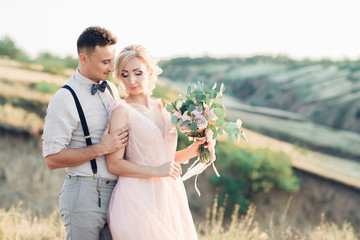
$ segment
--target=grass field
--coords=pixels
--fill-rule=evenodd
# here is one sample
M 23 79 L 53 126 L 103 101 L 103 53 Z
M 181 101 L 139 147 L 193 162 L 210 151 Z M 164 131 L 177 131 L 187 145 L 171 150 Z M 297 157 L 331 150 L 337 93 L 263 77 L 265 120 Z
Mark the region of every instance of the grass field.
M 213 207 L 207 209 L 206 223 L 196 224 L 199 240 L 358 240 L 360 235 L 355 232 L 350 224 L 345 222 L 341 226 L 328 222 L 323 218 L 320 223 L 308 232 L 301 232 L 295 227 L 287 224 L 287 217 L 286 213 L 288 206 L 284 206 L 284 211 L 283 215 L 279 221 L 271 220 L 267 229 L 261 229 L 254 218 L 256 210 L 255 206 L 250 207 L 247 214 L 241 217 L 233 213 L 230 223 L 224 224 L 223 207 L 217 205 L 217 201 L 214 201 Z M 62 240 L 66 239 L 65 229 L 60 215 L 56 209 L 47 217 L 35 217 L 31 211 L 27 211 L 19 206 L 8 209 L 0 209 L 0 239 L 5 240 L 35 239 L 50 240 Z M 235 207 L 236 212 L 239 206 Z

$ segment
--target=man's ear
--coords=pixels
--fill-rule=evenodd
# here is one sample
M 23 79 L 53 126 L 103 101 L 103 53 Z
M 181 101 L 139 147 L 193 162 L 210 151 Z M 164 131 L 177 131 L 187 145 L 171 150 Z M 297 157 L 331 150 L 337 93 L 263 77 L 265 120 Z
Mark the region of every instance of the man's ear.
M 86 54 L 82 53 L 80 53 L 79 58 L 80 63 L 85 64 L 86 64 L 88 60 L 88 56 Z

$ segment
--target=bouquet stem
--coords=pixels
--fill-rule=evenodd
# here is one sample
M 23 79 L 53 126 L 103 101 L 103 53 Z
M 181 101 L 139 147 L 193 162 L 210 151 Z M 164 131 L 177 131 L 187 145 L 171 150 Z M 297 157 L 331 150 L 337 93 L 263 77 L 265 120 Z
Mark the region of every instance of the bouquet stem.
M 211 160 L 211 156 L 210 152 L 206 147 L 205 149 L 205 144 L 201 144 L 203 145 L 200 145 L 199 150 L 200 155 L 199 156 L 199 161 L 203 163 L 207 163 Z

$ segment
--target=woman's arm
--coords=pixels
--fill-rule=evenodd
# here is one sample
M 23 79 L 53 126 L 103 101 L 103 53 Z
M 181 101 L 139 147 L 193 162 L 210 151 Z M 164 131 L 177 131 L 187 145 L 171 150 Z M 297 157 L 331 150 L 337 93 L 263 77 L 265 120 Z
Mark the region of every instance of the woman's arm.
M 170 161 L 158 167 L 147 166 L 141 165 L 125 160 L 124 159 L 124 155 L 125 149 L 123 148 L 115 152 L 106 155 L 106 161 L 109 172 L 120 176 L 140 178 L 159 177 L 171 177 L 175 179 L 179 176 L 181 172 L 181 168 L 179 164 L 175 162 Z M 119 107 L 113 111 L 110 120 L 110 133 L 111 133 L 128 125 L 128 111 L 123 107 Z
M 194 157 L 199 156 L 199 147 L 207 141 L 205 140 L 198 140 L 200 141 L 196 141 L 188 147 L 182 150 L 177 151 L 175 155 L 175 162 L 179 163 L 180 164 L 185 162 Z M 207 147 L 206 145 L 205 147 Z

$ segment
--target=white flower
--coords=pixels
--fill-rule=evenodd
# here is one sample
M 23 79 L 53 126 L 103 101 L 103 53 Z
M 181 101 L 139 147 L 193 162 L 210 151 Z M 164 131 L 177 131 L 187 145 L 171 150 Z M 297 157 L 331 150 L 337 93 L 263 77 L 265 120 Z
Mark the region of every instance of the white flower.
M 205 113 L 208 119 L 212 121 L 216 121 L 218 118 L 215 114 L 213 110 L 212 108 L 212 110 L 208 111 L 210 110 L 206 110 Z
M 197 115 L 194 117 L 194 121 L 197 125 L 197 128 L 201 130 L 206 128 L 208 124 L 208 122 L 205 117 L 204 115 Z
M 185 111 L 184 114 L 183 113 L 181 120 L 182 118 L 182 121 L 190 120 L 188 121 L 192 122 L 192 117 L 188 115 L 188 111 Z

